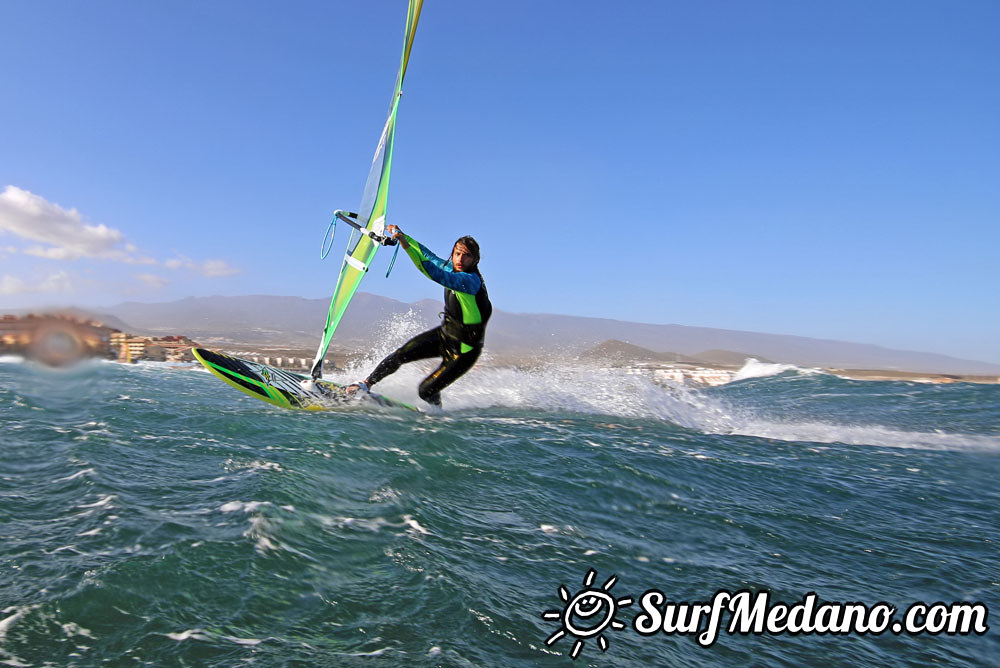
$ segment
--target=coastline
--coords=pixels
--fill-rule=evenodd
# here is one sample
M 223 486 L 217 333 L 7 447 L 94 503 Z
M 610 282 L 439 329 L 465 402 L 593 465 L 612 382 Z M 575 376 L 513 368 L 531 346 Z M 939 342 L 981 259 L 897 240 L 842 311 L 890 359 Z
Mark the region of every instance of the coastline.
M 955 383 L 1000 384 L 1000 377 L 989 375 L 972 375 L 912 372 L 892 370 L 843 369 L 828 368 L 823 370 L 839 377 L 855 380 L 890 381 L 904 381 L 942 384 Z
M 552 364 L 584 364 L 601 368 L 626 369 L 628 373 L 649 374 L 657 380 L 704 386 L 722 385 L 736 380 L 749 363 L 762 364 L 769 373 L 749 373 L 744 376 L 772 375 L 781 371 L 801 368 L 793 365 L 758 361 L 748 357 L 740 364 L 669 362 L 651 362 L 647 360 L 618 359 L 605 361 L 573 358 L 540 360 L 529 355 L 490 355 L 488 349 L 478 364 L 485 367 L 504 368 L 535 368 Z M 966 383 L 987 384 L 1000 384 L 1000 376 L 922 372 L 887 369 L 848 369 L 825 367 L 814 370 L 847 379 L 863 381 L 890 381 L 935 384 Z M 302 371 L 300 361 L 311 362 L 314 351 L 289 347 L 272 347 L 218 340 L 205 342 L 207 346 L 229 354 L 273 364 L 279 360 L 296 363 L 278 365 L 293 371 Z M 341 369 L 364 356 L 362 352 L 343 349 L 331 349 L 326 358 L 331 369 Z

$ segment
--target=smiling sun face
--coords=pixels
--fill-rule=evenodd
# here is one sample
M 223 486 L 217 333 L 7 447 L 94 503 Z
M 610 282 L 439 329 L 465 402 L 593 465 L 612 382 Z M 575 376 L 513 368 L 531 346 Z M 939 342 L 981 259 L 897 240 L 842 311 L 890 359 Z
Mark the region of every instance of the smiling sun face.
M 609 592 L 618 579 L 614 575 L 599 588 L 592 587 L 597 572 L 590 568 L 583 581 L 584 588 L 571 598 L 565 586 L 559 587 L 559 596 L 565 604 L 563 610 L 549 610 L 542 614 L 543 619 L 561 620 L 562 626 L 546 640 L 546 645 L 551 645 L 567 634 L 573 636 L 576 640 L 569 654 L 572 659 L 576 659 L 583 647 L 586 639 L 596 636 L 598 644 L 602 652 L 607 650 L 608 642 L 602 633 L 606 628 L 619 629 L 625 628 L 625 624 L 617 620 L 615 616 L 619 608 L 631 605 L 633 601 L 630 597 L 615 599 Z
M 569 632 L 579 638 L 586 638 L 597 634 L 613 622 L 616 602 L 611 596 L 602 591 L 584 590 L 577 594 L 566 606 L 563 618 L 564 628 Z

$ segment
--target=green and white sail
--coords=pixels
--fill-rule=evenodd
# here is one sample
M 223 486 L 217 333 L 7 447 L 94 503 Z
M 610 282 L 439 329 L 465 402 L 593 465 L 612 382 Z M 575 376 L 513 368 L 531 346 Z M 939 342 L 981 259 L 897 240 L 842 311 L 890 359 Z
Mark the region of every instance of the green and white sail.
M 311 371 L 312 378 L 321 378 L 323 361 L 337 327 L 378 249 L 385 242 L 384 231 L 396 118 L 405 74 L 422 6 L 423 0 L 410 0 L 406 25 L 403 51 L 389 113 L 374 156 L 358 213 L 354 214 L 338 211 L 335 215 L 355 228 L 346 252 L 329 310 L 321 341 Z

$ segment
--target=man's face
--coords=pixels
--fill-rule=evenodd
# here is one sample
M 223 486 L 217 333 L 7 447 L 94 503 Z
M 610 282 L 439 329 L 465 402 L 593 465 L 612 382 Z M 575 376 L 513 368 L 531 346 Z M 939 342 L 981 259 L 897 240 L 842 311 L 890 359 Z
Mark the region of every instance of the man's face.
M 469 270 L 475 265 L 475 258 L 464 244 L 458 243 L 454 248 L 451 260 L 455 270 L 460 272 Z

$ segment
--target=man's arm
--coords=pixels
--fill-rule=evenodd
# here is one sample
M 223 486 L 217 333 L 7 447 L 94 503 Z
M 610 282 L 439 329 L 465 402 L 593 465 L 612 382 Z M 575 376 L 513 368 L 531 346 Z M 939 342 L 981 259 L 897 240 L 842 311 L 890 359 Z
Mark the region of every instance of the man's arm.
M 423 274 L 432 280 L 455 291 L 470 294 L 476 294 L 481 287 L 481 280 L 477 274 L 462 272 L 455 272 L 448 261 L 441 259 L 420 243 L 407 235 L 399 232 L 405 241 L 403 245 L 412 261 Z

